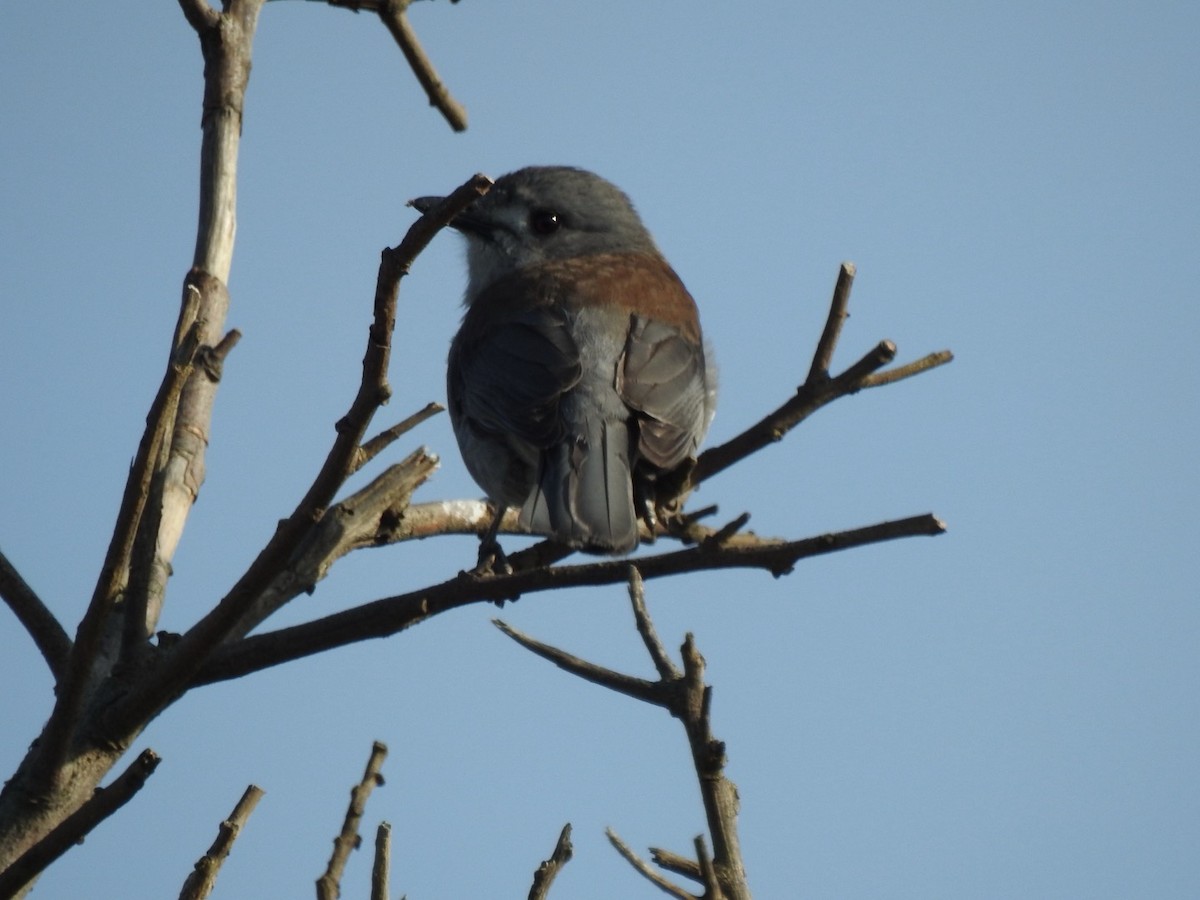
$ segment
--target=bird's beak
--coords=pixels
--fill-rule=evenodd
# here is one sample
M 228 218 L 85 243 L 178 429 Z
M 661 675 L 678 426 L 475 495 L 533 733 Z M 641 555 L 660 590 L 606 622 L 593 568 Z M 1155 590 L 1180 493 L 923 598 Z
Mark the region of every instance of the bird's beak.
M 448 225 L 465 234 L 484 236 L 489 235 L 494 229 L 494 225 L 487 219 L 477 214 L 472 206 L 456 215 Z M 440 196 L 426 196 L 411 199 L 407 204 L 423 214 L 429 212 L 446 199 Z

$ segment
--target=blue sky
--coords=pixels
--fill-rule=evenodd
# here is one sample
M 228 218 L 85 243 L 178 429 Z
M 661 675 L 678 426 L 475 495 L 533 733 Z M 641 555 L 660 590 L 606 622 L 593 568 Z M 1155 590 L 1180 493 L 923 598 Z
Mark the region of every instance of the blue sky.
M 799 537 L 932 510 L 950 532 L 808 561 L 781 581 L 759 573 L 708 574 L 652 584 L 647 595 L 662 638 L 674 647 L 692 630 L 715 684 L 714 723 L 742 795 L 741 832 L 751 884 L 759 897 L 1193 897 L 1200 893 L 1200 698 L 1196 335 L 1200 329 L 1200 119 L 1195 4 L 762 3 L 743 8 L 681 3 L 415 3 L 410 16 L 447 84 L 470 111 L 470 131 L 455 136 L 430 108 L 377 20 L 312 3 L 270 2 L 260 21 L 242 145 L 239 224 L 229 324 L 242 330 L 219 393 L 206 483 L 177 557 L 164 627 L 182 631 L 227 589 L 309 482 L 356 387 L 380 247 L 396 243 L 414 216 L 403 201 L 534 162 L 594 168 L 626 190 L 698 302 L 721 369 L 721 401 L 709 442 L 723 441 L 784 400 L 805 375 L 842 259 L 860 270 L 836 365 L 843 368 L 883 337 L 897 341 L 902 362 L 948 346 L 953 365 L 825 408 L 786 440 L 705 485 L 693 502 L 751 514 L 758 534 Z M 172 896 L 248 782 L 267 790 L 219 880 L 216 897 L 294 896 L 311 890 L 374 738 L 390 744 L 386 786 L 372 797 L 365 822 L 395 826 L 394 888 L 414 898 L 522 896 L 564 821 L 574 823 L 576 851 L 552 897 L 659 896 L 606 846 L 605 825 L 634 845 L 687 850 L 704 823 L 680 727 L 663 714 L 574 680 L 510 644 L 483 607 L 457 611 L 411 631 L 187 695 L 140 739 L 165 759 L 139 798 L 44 877 L 36 896 Z M 117 2 L 52 14 L 34 4 L 0 5 L 0 305 L 0 546 L 71 629 L 87 601 L 146 410 L 159 380 L 194 240 L 201 84 L 199 46 L 175 4 Z M 385 424 L 443 396 L 444 363 L 463 285 L 461 246 L 444 234 L 404 282 Z M 608 666 L 650 675 L 621 588 L 528 597 L 498 613 L 516 627 Z M 362 552 L 277 618 L 294 623 L 445 577 L 475 557 L 467 538 Z M 0 769 L 10 773 L 50 710 L 52 681 L 29 641 L 8 612 L 0 613 L 5 718 Z M 393 447 L 388 462 L 425 443 L 444 465 L 417 500 L 476 496 L 443 416 Z M 343 896 L 365 896 L 369 859 L 354 859 Z

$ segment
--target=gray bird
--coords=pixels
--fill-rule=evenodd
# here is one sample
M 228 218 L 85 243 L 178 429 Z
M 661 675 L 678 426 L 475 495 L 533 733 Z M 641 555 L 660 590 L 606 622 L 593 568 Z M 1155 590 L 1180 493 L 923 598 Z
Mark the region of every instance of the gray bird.
M 506 175 L 450 224 L 467 238 L 468 281 L 464 317 L 450 348 L 447 379 L 449 415 L 467 468 L 498 510 L 480 553 L 503 557 L 494 537 L 505 508 L 518 507 L 522 526 L 584 551 L 623 554 L 638 546 L 640 516 L 653 528 L 656 509 L 673 501 L 714 413 L 715 373 L 706 351 L 694 300 L 657 248 L 626 195 L 596 174 L 570 167 L 528 167 Z M 422 213 L 441 201 L 441 197 L 423 197 L 411 202 Z

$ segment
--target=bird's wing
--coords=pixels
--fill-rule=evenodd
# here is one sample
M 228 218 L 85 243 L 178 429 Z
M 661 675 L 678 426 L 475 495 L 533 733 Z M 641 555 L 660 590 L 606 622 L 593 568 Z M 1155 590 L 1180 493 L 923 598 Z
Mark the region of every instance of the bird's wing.
M 474 329 L 474 333 L 452 347 L 450 365 L 450 394 L 460 413 L 478 430 L 516 438 L 543 449 L 562 439 L 564 431 L 558 412 L 560 398 L 579 381 L 581 373 L 579 351 L 570 334 L 565 316 L 550 306 L 524 311 L 488 329 Z
M 685 338 L 672 326 L 633 315 L 623 358 L 617 369 L 617 390 L 628 405 L 639 413 L 639 452 L 646 461 L 662 469 L 673 469 L 694 453 L 707 426 L 705 361 L 704 349 L 698 344 Z

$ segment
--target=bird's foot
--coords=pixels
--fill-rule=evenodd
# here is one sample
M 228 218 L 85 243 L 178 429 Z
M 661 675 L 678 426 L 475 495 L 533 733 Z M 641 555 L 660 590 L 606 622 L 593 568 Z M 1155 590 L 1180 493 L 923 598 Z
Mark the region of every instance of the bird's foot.
M 494 537 L 481 539 L 476 568 L 472 569 L 472 574 L 481 577 L 512 574 L 513 569 L 498 541 Z

